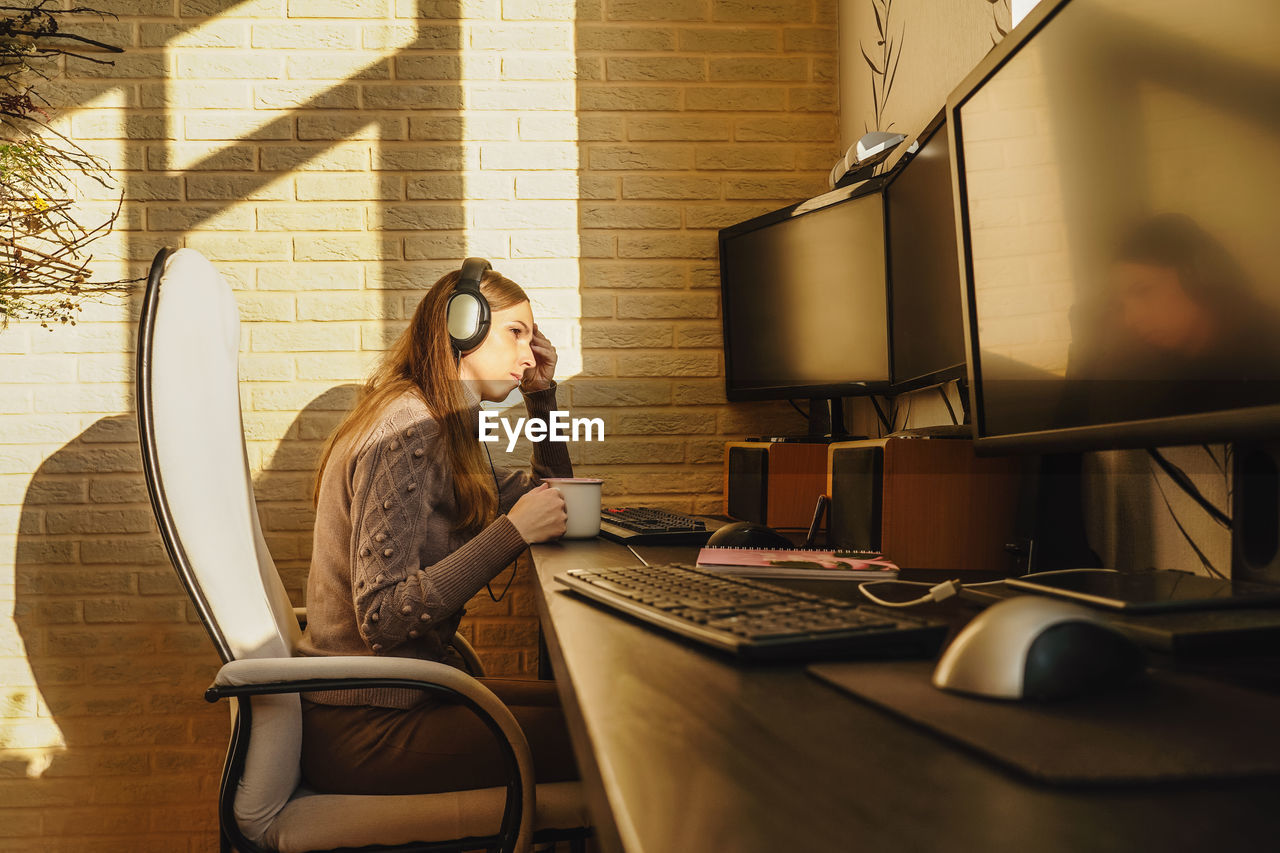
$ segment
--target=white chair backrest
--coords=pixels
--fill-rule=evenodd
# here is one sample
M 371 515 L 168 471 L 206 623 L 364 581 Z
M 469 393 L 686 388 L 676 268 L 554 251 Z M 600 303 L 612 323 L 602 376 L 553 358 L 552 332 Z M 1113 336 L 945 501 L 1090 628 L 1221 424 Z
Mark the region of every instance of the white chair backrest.
M 240 322 L 234 294 L 214 267 L 197 251 L 182 248 L 167 258 L 160 286 L 151 345 L 151 398 L 154 446 L 159 476 L 178 543 L 217 631 L 221 634 L 231 658 L 289 657 L 299 634 L 291 605 L 263 539 L 249 469 L 241 417 L 238 368 Z
M 138 403 L 151 414 L 150 430 L 142 424 L 145 457 L 150 443 L 149 477 L 160 523 L 177 567 L 223 659 L 290 657 L 300 633 L 292 607 L 263 538 L 249 469 L 241 416 L 238 369 L 240 322 L 233 291 L 207 259 L 192 249 L 181 249 L 168 256 L 153 304 L 154 324 L 149 344 L 140 339 L 140 395 L 149 395 L 149 403 Z M 250 839 L 259 840 L 294 792 L 300 780 L 301 716 L 298 696 L 291 694 L 255 698 L 246 764 L 234 804 L 238 824 Z M 148 323 L 148 303 L 143 304 L 143 332 Z M 147 386 L 142 361 L 149 361 L 150 381 Z

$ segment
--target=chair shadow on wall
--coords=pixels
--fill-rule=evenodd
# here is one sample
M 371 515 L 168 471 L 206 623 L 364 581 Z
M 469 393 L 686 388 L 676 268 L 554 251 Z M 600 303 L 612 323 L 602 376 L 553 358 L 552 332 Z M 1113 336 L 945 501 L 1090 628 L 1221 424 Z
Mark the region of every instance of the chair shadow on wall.
M 54 813 L 72 805 L 83 826 L 67 820 L 61 834 L 107 835 L 170 831 L 217 833 L 213 796 L 227 734 L 226 710 L 207 706 L 201 695 L 218 669 L 218 659 L 193 612 L 159 541 L 143 479 L 135 416 L 121 413 L 98 420 L 45 460 L 36 471 L 24 496 L 15 555 L 14 618 L 45 714 L 61 733 L 62 746 L 48 746 L 42 764 L 25 770 L 31 790 L 18 799 L 44 814 L 46 826 Z M 3 767 L 5 777 L 24 775 L 18 768 Z
M 34 790 L 21 800 L 40 810 L 65 812 L 69 805 L 84 813 L 85 834 L 136 834 L 139 830 L 216 833 L 216 788 L 228 735 L 226 711 L 202 701 L 220 662 L 167 558 L 157 532 L 142 473 L 135 415 L 121 414 L 100 419 L 42 462 L 25 493 L 16 548 L 14 619 L 37 687 L 6 687 L 5 701 L 35 711 L 37 698 L 44 700 L 41 712 L 60 730 L 63 746 L 47 745 L 40 767 L 12 759 L 0 763 L 0 779 L 24 779 Z M 348 384 L 326 390 L 297 414 L 254 479 L 264 535 L 293 603 L 303 605 L 314 518 L 312 495 L 315 467 L 326 438 L 355 400 L 359 385 Z M 483 591 L 470 602 L 462 632 L 476 644 L 491 675 L 534 675 L 536 626 L 530 566 L 523 560 L 509 594 L 495 605 Z M 250 417 L 245 424 L 250 443 L 276 439 Z M 24 718 L 0 719 L 0 741 L 10 741 L 3 729 Z M 494 581 L 495 592 L 507 585 L 506 571 Z
M 33 786 L 19 801 L 68 823 L 68 806 L 83 818 L 83 827 L 68 827 L 73 834 L 207 833 L 216 840 L 216 790 L 229 732 L 225 709 L 205 703 L 203 696 L 221 663 L 166 555 L 158 535 L 143 476 L 134 414 L 118 414 L 100 419 L 46 459 L 37 469 L 24 495 L 15 554 L 14 619 L 36 687 L 5 687 L 5 702 L 29 712 L 27 717 L 0 718 L 0 742 L 16 743 L 3 729 L 16 723 L 29 728 L 38 708 L 46 723 L 41 744 L 20 743 L 22 758 L 0 762 L 0 777 Z M 315 464 L 325 438 L 354 399 L 356 385 L 328 389 L 298 413 L 254 480 L 265 536 L 294 604 L 303 604 L 313 519 L 311 492 Z M 246 423 L 252 443 L 255 427 Z

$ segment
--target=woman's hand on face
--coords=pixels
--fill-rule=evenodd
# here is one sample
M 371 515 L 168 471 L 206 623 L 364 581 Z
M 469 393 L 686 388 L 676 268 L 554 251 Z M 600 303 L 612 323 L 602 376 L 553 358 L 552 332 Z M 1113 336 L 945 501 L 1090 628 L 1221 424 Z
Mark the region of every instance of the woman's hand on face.
M 531 348 L 537 364 L 525 371 L 522 380 L 522 391 L 539 391 L 550 387 L 553 380 L 557 358 L 556 348 L 540 330 L 538 325 L 534 322 L 531 343 Z
M 564 499 L 560 492 L 544 483 L 521 496 L 508 513 L 508 517 L 528 545 L 552 540 L 563 535 L 566 529 L 567 517 Z

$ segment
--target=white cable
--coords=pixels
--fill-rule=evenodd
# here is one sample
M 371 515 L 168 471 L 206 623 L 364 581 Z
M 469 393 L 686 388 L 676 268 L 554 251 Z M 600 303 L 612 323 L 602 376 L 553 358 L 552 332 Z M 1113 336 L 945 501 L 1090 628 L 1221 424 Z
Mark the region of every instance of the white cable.
M 960 581 L 952 579 L 935 585 L 919 582 L 888 580 L 867 582 L 860 584 L 859 589 L 863 595 L 878 605 L 895 608 L 909 607 L 931 602 L 941 602 L 958 594 L 963 587 Z M 927 594 L 917 599 L 900 602 L 894 602 L 882 599 L 870 591 L 867 587 L 889 583 L 905 583 L 930 587 Z
M 894 608 L 905 608 L 927 603 L 944 601 L 959 594 L 966 588 L 1002 584 L 1004 580 L 999 580 L 965 584 L 956 578 L 936 584 L 918 581 L 888 580 L 870 581 L 859 584 L 859 590 L 867 598 L 878 605 Z M 927 594 L 916 599 L 899 602 L 884 600 L 873 593 L 867 588 L 879 584 L 897 584 L 930 587 Z M 1022 576 L 1026 578 L 1072 572 L 1087 571 L 1114 572 L 1108 569 L 1061 569 L 1038 572 Z

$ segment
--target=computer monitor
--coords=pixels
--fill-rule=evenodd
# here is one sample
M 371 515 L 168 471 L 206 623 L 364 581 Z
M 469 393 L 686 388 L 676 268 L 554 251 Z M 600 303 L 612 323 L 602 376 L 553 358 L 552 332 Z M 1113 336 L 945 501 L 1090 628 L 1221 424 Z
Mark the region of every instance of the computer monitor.
M 955 89 L 948 101 L 976 449 L 1078 450 L 1277 438 L 1280 434 L 1280 61 L 1274 40 L 1280 18 L 1275 0 L 1240 0 L 1209 11 L 1197 0 L 1046 0 Z
M 876 184 L 858 184 L 721 230 L 719 236 L 726 385 L 726 396 L 731 400 L 843 397 L 885 391 L 890 383 L 888 344 L 883 202 Z
M 891 173 L 884 188 L 890 305 L 891 374 L 894 394 L 966 377 L 966 367 L 960 281 L 948 131 L 944 111 L 939 113 L 917 138 L 918 151 Z

